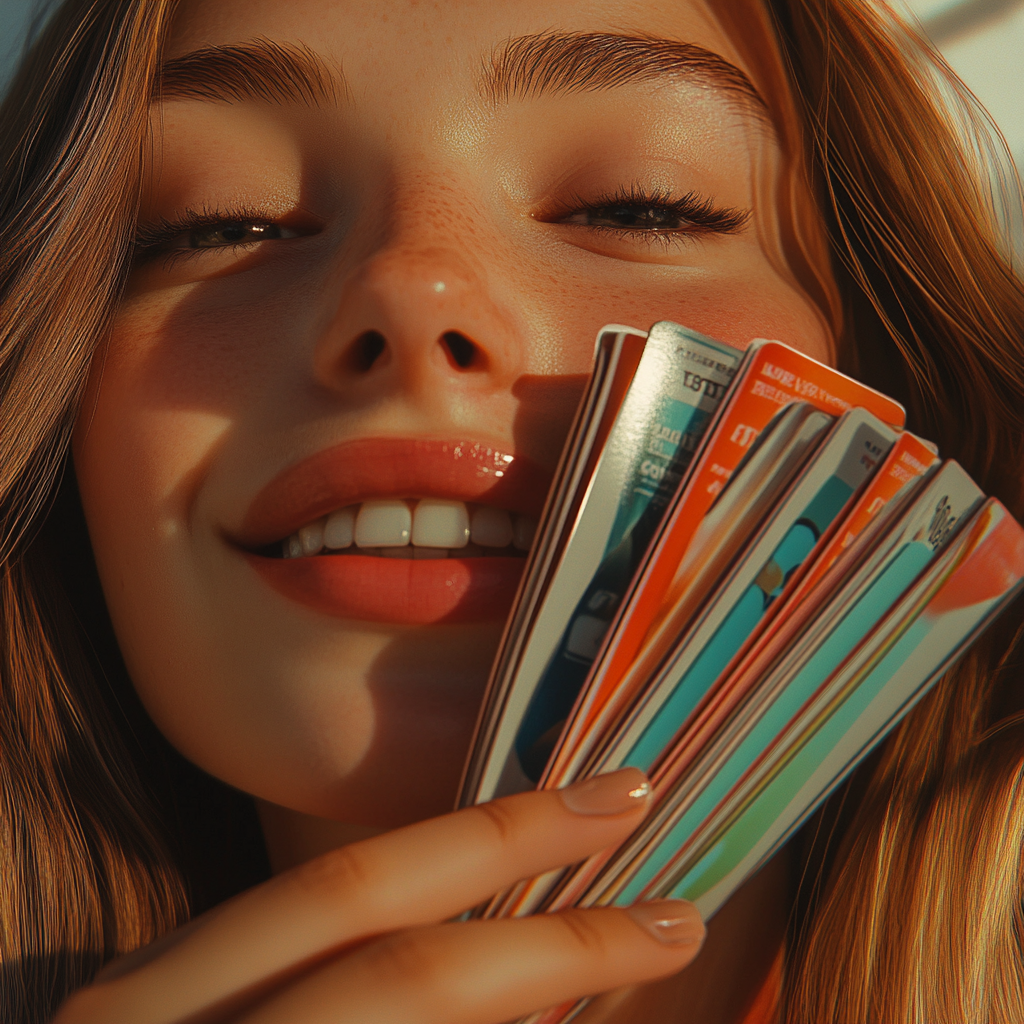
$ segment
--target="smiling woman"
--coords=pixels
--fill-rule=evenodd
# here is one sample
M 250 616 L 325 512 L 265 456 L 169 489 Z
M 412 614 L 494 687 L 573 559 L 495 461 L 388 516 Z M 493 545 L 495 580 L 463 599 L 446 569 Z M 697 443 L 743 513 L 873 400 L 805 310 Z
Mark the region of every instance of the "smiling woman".
M 450 808 L 490 659 L 523 566 L 513 542 L 492 548 L 454 535 L 480 506 L 528 538 L 542 503 L 577 394 L 589 367 L 593 337 L 603 322 L 669 316 L 741 345 L 765 330 L 829 359 L 831 329 L 788 265 L 774 203 L 782 159 L 762 105 L 727 36 L 699 5 L 659 13 L 665 27 L 695 43 L 600 32 L 522 32 L 548 16 L 543 5 L 503 15 L 473 4 L 421 26 L 413 9 L 398 8 L 386 24 L 372 6 L 320 18 L 318 5 L 265 5 L 182 6 L 169 34 L 129 284 L 83 399 L 74 445 L 75 473 L 106 602 L 130 678 L 148 714 L 176 749 L 209 773 L 257 797 L 274 867 L 295 859 L 278 854 L 299 812 L 323 820 L 324 848 L 341 836 L 336 825 L 394 829 Z M 352 516 L 352 543 L 322 546 L 319 529 L 342 522 Z M 451 541 L 424 543 L 427 508 L 446 519 Z M 585 4 L 573 13 L 568 26 L 609 27 Z M 418 44 L 397 60 L 405 34 Z
M 996 638 L 943 683 L 849 791 L 856 820 L 829 812 L 818 825 L 830 842 L 794 844 L 740 891 L 705 930 L 691 906 L 675 901 L 506 921 L 444 924 L 514 880 L 582 859 L 629 834 L 643 813 L 648 786 L 633 769 L 560 793 L 529 793 L 448 816 L 488 671 L 601 325 L 673 319 L 740 346 L 773 335 L 905 399 L 914 422 L 1019 514 L 1024 304 L 970 154 L 937 105 L 924 51 L 892 18 L 859 0 L 456 2 L 425 9 L 415 1 L 96 0 L 64 4 L 26 62 L 0 115 L 6 153 L 0 184 L 0 484 L 3 648 L 0 729 L 0 994 L 4 1020 L 94 1021 L 498 1021 L 609 989 L 581 1021 L 1020 1020 L 1019 869 L 1024 823 L 1010 817 L 1021 764 L 1008 637 Z M 959 860 L 957 832 L 997 837 Z M 964 894 L 933 906 L 928 888 Z

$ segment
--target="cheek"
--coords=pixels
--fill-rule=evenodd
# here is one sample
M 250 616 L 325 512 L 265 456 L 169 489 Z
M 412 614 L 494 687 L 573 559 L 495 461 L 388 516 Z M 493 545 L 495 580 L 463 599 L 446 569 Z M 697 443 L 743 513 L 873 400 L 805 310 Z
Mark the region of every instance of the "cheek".
M 188 358 L 168 359 L 166 335 L 152 317 L 122 317 L 105 349 L 97 357 L 75 431 L 74 456 L 80 490 L 97 556 L 122 578 L 129 563 L 133 576 L 150 574 L 164 545 L 188 529 L 197 492 L 206 470 L 232 425 L 231 409 L 200 400 L 202 380 L 208 380 L 211 368 Z M 139 556 L 145 551 L 153 552 L 153 561 Z
M 197 403 L 191 409 L 167 400 L 168 387 L 181 391 L 185 374 L 162 376 L 156 371 L 160 360 L 159 332 L 140 318 L 123 318 L 94 369 L 75 433 L 74 450 L 76 477 L 106 601 L 126 664 L 145 704 L 161 727 L 163 697 L 181 690 L 177 678 L 154 683 L 157 676 L 186 677 L 198 667 L 187 657 L 204 646 L 203 596 L 196 573 L 196 555 L 204 539 L 193 532 L 192 512 L 205 471 L 232 425 L 229 416 Z M 205 717 L 196 715 L 196 724 L 201 729 Z
M 743 349 L 754 339 L 763 338 L 781 341 L 826 364 L 835 365 L 833 340 L 824 316 L 818 307 L 796 288 L 765 268 L 761 274 L 752 273 L 742 286 L 732 281 L 712 280 L 694 287 L 676 300 L 679 315 L 690 317 L 684 323 L 708 335 Z M 670 314 L 667 319 L 678 319 Z
M 664 272 L 637 274 L 627 265 L 612 275 L 598 263 L 593 269 L 525 284 L 528 305 L 542 299 L 531 315 L 535 329 L 531 358 L 540 373 L 588 373 L 596 334 L 604 324 L 618 323 L 646 330 L 656 321 L 671 320 L 742 349 L 756 338 L 768 338 L 784 342 L 827 364 L 835 365 L 832 335 L 821 310 L 795 285 L 776 273 L 761 253 L 749 253 L 724 265 L 711 261 L 702 268 L 663 268 Z

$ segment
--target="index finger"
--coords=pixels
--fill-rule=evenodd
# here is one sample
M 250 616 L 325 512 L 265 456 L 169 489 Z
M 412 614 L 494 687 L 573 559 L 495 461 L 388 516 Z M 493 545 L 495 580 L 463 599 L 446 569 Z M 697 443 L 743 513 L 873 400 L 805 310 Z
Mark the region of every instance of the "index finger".
M 512 883 L 585 858 L 621 840 L 639 824 L 650 789 L 642 773 L 630 768 L 592 779 L 564 790 L 523 793 L 426 821 L 335 850 L 241 895 L 194 922 L 174 945 L 143 966 L 80 992 L 55 1021 L 110 1021 L 111 1013 L 140 1024 L 174 1021 L 238 997 L 268 983 L 279 984 L 298 971 L 354 942 L 382 933 L 445 920 L 477 904 Z

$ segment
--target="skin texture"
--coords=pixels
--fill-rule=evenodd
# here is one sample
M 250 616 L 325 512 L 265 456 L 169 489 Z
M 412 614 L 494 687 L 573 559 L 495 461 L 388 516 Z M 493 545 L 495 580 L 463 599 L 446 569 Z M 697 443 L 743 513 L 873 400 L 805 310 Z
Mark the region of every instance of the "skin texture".
M 277 223 L 289 237 L 188 251 L 187 228 L 137 268 L 111 338 L 97 359 L 75 437 L 76 472 L 107 603 L 133 682 L 159 729 L 197 765 L 258 798 L 274 866 L 283 869 L 347 841 L 442 814 L 450 808 L 502 622 L 416 625 L 337 619 L 283 597 L 253 572 L 237 542 L 252 501 L 278 474 L 326 448 L 363 438 L 464 439 L 489 445 L 552 471 L 589 367 L 596 330 L 611 321 L 641 326 L 669 318 L 743 347 L 754 337 L 777 337 L 827 361 L 833 352 L 825 317 L 786 260 L 786 239 L 793 233 L 771 198 L 782 189 L 783 154 L 763 110 L 694 75 L 636 82 L 617 88 L 495 101 L 480 91 L 481 65 L 507 38 L 548 31 L 655 35 L 705 46 L 763 81 L 707 7 L 698 2 L 445 3 L 221 0 L 183 4 L 166 56 L 259 38 L 311 48 L 344 77 L 335 100 L 313 104 L 169 98 L 156 109 L 142 226 L 151 229 L 194 210 Z M 445 992 L 465 955 L 480 948 L 495 983 L 460 1020 L 504 1020 L 553 1000 L 677 971 L 693 953 L 645 958 L 653 940 L 614 911 L 601 911 L 610 922 L 606 945 L 584 945 L 556 983 L 501 974 L 521 937 L 472 942 L 429 928 L 539 865 L 520 849 L 502 852 L 486 883 L 456 885 L 445 907 L 416 903 L 451 843 L 439 841 L 377 883 L 406 891 L 404 912 L 375 919 L 263 966 L 267 977 L 330 956 L 355 937 L 413 927 L 424 949 L 454 942 L 428 983 Z M 610 193 L 636 188 L 712 200 L 715 207 L 749 215 L 735 231 L 631 231 L 591 222 Z M 520 797 L 526 833 L 549 844 L 545 865 L 567 863 L 627 835 L 636 812 L 618 815 L 605 834 L 544 816 L 545 794 Z M 175 965 L 166 960 L 150 992 L 178 986 L 197 961 L 218 965 L 244 936 L 292 918 L 290 904 L 250 894 L 249 916 Z M 777 874 L 722 933 L 721 947 L 741 949 L 744 934 L 771 937 L 781 910 Z M 318 988 L 285 988 L 330 1012 L 341 992 L 373 990 L 354 1019 L 370 1020 L 381 993 L 350 964 Z M 145 1016 L 147 976 L 139 976 L 130 1020 L 173 1019 L 262 988 L 261 974 L 197 996 L 178 1016 Z M 756 954 L 743 965 L 717 954 L 715 977 L 734 988 L 699 1019 L 730 1020 Z M 105 1019 L 107 985 L 64 1014 L 61 1020 Z M 442 340 L 452 330 L 473 342 L 474 362 L 460 367 Z M 384 337 L 383 353 L 367 369 L 354 356 L 367 330 Z M 414 997 L 392 1020 L 436 1019 Z M 272 1001 L 247 1021 L 296 1019 Z M 458 814 L 434 826 L 457 830 Z M 601 1019 L 631 1019 L 613 1007 Z M 333 893 L 362 891 L 349 880 Z

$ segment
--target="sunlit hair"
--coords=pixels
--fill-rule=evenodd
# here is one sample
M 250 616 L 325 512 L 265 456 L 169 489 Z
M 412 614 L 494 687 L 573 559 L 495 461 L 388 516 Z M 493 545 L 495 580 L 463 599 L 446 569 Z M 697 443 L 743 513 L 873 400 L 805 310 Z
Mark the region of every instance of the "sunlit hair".
M 148 725 L 129 714 L 131 699 L 99 599 L 68 460 L 68 446 L 94 349 L 109 329 L 127 273 L 147 135 L 147 109 L 174 0 L 75 0 L 57 12 L 21 70 L 0 113 L 0 816 L 0 1020 L 46 1021 L 68 992 L 87 982 L 103 962 L 176 926 L 187 917 L 197 878 L 180 865 L 182 824 L 154 794 L 139 747 Z M 840 365 L 907 403 L 912 429 L 936 441 L 1021 516 L 1024 433 L 1024 294 L 999 238 L 980 118 L 954 120 L 937 105 L 941 80 L 955 97 L 964 93 L 885 9 L 865 0 L 766 0 L 763 8 L 791 81 L 785 95 L 795 120 L 787 142 L 797 186 L 815 193 L 827 231 L 803 222 L 794 201 L 787 247 L 798 275 L 836 329 Z M 1014 641 L 1019 615 L 975 648 L 800 837 L 804 884 L 796 897 L 781 1017 L 790 1024 L 1024 1021 L 1021 934 L 1024 742 Z M 821 272 L 829 240 L 832 274 Z
M 21 1022 L 46 1021 L 69 990 L 88 981 L 106 959 L 153 939 L 185 918 L 184 886 L 162 840 L 124 739 L 108 711 L 88 641 L 69 606 L 67 568 L 59 563 L 59 538 L 40 526 L 50 510 L 95 344 L 107 330 L 127 271 L 147 121 L 147 107 L 165 4 L 71 3 L 55 17 L 17 77 L 0 112 L 0 428 L 0 943 L 0 1019 Z
M 772 0 L 771 6 L 805 135 L 809 176 L 829 224 L 834 251 L 833 270 L 844 296 L 846 327 L 839 348 L 840 366 L 908 404 L 910 429 L 938 442 L 943 453 L 960 461 L 985 490 L 1002 498 L 1020 519 L 1024 510 L 1024 287 L 1010 265 L 996 210 L 1019 201 L 1014 179 L 1001 174 L 990 124 L 948 69 L 887 7 L 858 0 Z M 782 1014 L 787 1023 L 838 1022 L 997 1024 L 1024 1021 L 1022 885 L 1024 749 L 1018 607 L 906 719 L 876 758 L 805 834 L 803 885 L 793 922 Z

